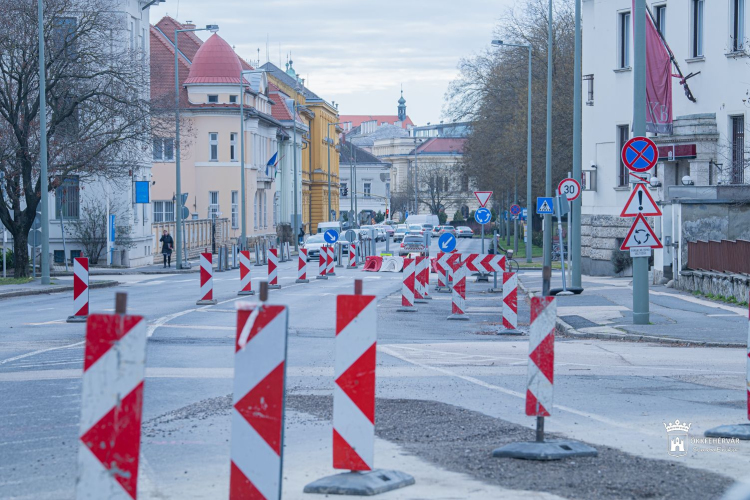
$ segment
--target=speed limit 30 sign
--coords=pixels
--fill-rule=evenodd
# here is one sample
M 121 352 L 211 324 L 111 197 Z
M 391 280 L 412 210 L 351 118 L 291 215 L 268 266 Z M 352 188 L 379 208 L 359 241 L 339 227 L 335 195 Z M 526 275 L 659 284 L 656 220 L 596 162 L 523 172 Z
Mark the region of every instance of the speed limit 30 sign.
M 580 196 L 581 192 L 581 187 L 580 183 L 576 180 L 572 178 L 566 178 L 561 181 L 558 185 L 558 193 L 567 197 L 568 201 L 572 201 L 576 199 Z

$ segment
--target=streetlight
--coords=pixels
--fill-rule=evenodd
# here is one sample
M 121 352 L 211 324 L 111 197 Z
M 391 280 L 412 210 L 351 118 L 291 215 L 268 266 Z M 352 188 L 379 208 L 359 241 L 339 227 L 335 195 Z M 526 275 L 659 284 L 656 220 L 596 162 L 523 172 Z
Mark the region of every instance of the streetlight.
M 331 213 L 332 209 L 331 196 L 331 187 L 330 152 L 330 147 L 333 142 L 330 137 L 330 127 L 340 125 L 340 123 L 327 123 L 327 138 L 326 138 L 328 157 L 328 221 L 331 221 Z
M 297 115 L 299 92 L 300 88 L 298 79 L 295 88 L 295 97 L 293 109 L 293 180 L 294 186 L 293 191 L 294 195 L 293 212 L 293 221 L 294 241 L 295 250 L 298 250 L 299 238 L 299 223 L 301 222 L 301 218 L 298 213 L 298 176 L 297 153 Z M 301 192 L 301 186 L 299 190 Z
M 526 255 L 526 263 L 532 263 L 532 226 L 531 221 L 532 207 L 532 159 L 531 152 L 532 142 L 531 138 L 532 108 L 531 104 L 532 100 L 532 46 L 529 44 L 517 44 L 505 43 L 501 40 L 494 40 L 491 42 L 493 46 L 524 47 L 528 49 L 528 67 L 527 128 L 527 189 L 526 198 L 527 212 Z M 517 185 L 516 187 L 516 204 L 517 202 Z
M 179 91 L 178 34 L 184 32 L 210 31 L 214 33 L 219 30 L 218 25 L 206 25 L 206 28 L 196 28 L 175 30 L 174 35 L 175 56 L 174 60 L 175 74 L 175 109 L 176 125 L 175 146 L 176 154 L 175 158 L 176 162 L 176 199 L 179 205 L 176 211 L 176 267 L 182 270 L 182 236 L 181 232 L 182 212 L 182 204 L 180 158 L 180 114 Z
M 414 145 L 415 143 L 414 150 L 414 199 L 415 203 L 414 210 L 414 215 L 418 214 L 418 158 L 417 160 L 418 147 L 419 145 L 415 134 L 414 141 Z
M 40 187 L 41 209 L 41 237 L 42 241 L 41 260 L 41 283 L 45 285 L 50 284 L 50 274 L 48 258 L 49 248 L 49 225 L 48 202 L 48 172 L 47 149 L 46 83 L 44 37 L 43 0 L 38 0 L 38 31 L 39 59 L 40 125 Z M 32 266 L 36 265 L 34 259 Z
M 241 231 L 240 246 L 243 251 L 246 247 L 246 193 L 245 170 L 245 156 L 244 103 L 244 74 L 253 72 L 251 70 L 241 70 L 239 79 L 240 87 L 240 107 L 241 135 L 240 139 L 241 153 L 241 158 L 240 162 L 241 170 Z

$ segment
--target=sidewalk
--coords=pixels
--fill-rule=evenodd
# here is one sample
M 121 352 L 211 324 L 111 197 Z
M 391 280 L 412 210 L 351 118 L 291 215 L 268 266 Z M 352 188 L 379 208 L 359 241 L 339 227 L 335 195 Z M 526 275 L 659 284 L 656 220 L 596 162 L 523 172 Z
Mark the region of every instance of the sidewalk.
M 642 341 L 651 341 L 697 345 L 736 347 L 745 347 L 747 343 L 747 308 L 701 298 L 660 285 L 652 285 L 649 289 L 650 313 L 650 325 L 633 325 L 632 320 L 632 278 L 598 277 L 582 276 L 582 284 L 584 291 L 580 296 L 558 297 L 558 329 L 571 336 Z M 542 285 L 541 271 L 527 271 L 520 274 L 520 283 L 530 293 L 541 293 Z M 552 288 L 561 287 L 560 272 L 553 272 Z
M 66 292 L 73 290 L 72 280 L 63 278 L 63 280 L 57 279 L 53 277 L 50 285 L 42 285 L 41 280 L 37 278 L 30 282 L 25 284 L 20 284 L 4 285 L 0 286 L 0 300 L 8 298 L 24 296 Z M 108 280 L 91 280 L 89 284 L 89 288 L 104 288 L 116 286 L 120 283 L 116 281 Z

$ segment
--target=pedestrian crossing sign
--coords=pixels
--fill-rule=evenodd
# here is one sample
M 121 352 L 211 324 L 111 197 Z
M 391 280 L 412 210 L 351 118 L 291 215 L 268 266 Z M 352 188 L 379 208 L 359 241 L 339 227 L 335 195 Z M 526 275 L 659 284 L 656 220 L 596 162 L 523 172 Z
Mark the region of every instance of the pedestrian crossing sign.
M 536 214 L 554 214 L 554 203 L 552 197 L 537 197 Z

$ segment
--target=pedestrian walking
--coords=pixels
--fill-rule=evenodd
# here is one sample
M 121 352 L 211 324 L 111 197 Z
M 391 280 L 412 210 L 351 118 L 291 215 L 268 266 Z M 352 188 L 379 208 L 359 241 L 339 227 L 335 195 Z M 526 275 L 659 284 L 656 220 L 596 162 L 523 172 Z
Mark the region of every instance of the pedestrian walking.
M 304 240 L 305 232 L 303 227 L 300 227 L 300 231 L 298 235 L 298 239 L 299 243 L 300 244 L 304 243 Z
M 164 263 L 164 267 L 171 267 L 171 255 L 173 250 L 173 246 L 174 242 L 172 237 L 169 233 L 167 229 L 164 229 L 162 237 L 159 239 L 162 244 L 162 248 L 161 252 L 163 255 Z

